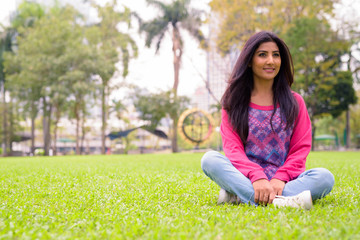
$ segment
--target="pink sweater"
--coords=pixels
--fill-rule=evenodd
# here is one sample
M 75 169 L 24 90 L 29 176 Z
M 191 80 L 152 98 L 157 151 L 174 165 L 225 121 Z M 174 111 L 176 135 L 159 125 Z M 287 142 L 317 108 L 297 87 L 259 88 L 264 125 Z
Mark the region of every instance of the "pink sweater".
M 275 178 L 287 182 L 296 178 L 305 170 L 306 158 L 310 151 L 312 138 L 311 133 L 311 122 L 303 98 L 298 94 L 293 92 L 299 106 L 299 113 L 294 125 L 292 128 L 285 130 L 286 120 L 281 121 L 280 109 L 278 108 L 273 118 L 273 125 L 274 131 L 271 130 L 270 121 L 271 115 L 273 111 L 273 106 L 261 106 L 251 103 L 249 107 L 249 132 L 245 149 L 239 136 L 233 129 L 229 121 L 227 112 L 223 109 L 222 111 L 221 134 L 223 143 L 223 147 L 225 154 L 232 164 L 236 168 L 253 182 L 260 179 L 270 179 Z

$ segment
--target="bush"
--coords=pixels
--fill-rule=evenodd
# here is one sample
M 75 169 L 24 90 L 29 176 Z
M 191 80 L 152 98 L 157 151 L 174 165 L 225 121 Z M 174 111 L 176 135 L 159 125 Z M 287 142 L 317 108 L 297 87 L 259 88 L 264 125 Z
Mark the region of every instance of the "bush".
M 44 156 L 45 154 L 45 153 L 44 149 L 40 148 L 37 149 L 36 148 L 34 152 L 35 156 Z

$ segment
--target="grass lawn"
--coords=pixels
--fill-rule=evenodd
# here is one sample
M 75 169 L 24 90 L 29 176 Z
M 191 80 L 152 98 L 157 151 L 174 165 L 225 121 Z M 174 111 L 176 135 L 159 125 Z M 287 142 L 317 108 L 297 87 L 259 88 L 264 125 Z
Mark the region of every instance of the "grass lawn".
M 150 155 L 75 156 L 59 157 L 7 158 L 0 158 L 0 239 L 170 239 L 360 239 L 360 152 L 312 152 L 307 162 L 307 169 L 317 167 L 325 167 L 333 173 L 336 180 L 334 189 L 326 198 L 316 201 L 311 211 L 287 208 L 279 209 L 272 207 L 256 207 L 245 205 L 216 205 L 219 187 L 204 175 L 200 167 L 201 153 Z

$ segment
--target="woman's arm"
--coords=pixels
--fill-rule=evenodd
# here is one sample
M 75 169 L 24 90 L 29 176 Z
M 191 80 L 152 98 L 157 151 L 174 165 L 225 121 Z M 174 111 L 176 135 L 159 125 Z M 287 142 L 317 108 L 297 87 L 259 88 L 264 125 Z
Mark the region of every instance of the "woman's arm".
M 223 145 L 223 149 L 226 156 L 231 162 L 235 168 L 239 170 L 243 174 L 253 182 L 260 179 L 268 179 L 261 166 L 249 160 L 245 153 L 244 146 L 239 136 L 233 129 L 228 119 L 228 115 L 226 110 L 222 109 L 222 119 L 220 129 Z
M 279 168 L 273 177 L 273 178 L 281 180 L 287 182 L 292 180 L 305 171 L 305 167 L 306 159 L 311 149 L 312 137 L 311 123 L 306 107 L 305 103 L 302 97 L 298 93 L 293 93 L 298 103 L 299 107 L 299 113 L 294 125 L 292 136 L 290 142 L 289 151 L 286 159 L 284 165 Z

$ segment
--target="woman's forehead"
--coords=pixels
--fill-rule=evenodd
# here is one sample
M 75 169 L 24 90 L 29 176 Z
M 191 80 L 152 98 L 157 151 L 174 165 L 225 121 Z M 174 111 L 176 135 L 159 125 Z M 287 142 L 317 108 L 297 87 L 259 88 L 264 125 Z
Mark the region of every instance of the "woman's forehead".
M 270 52 L 279 51 L 279 49 L 276 43 L 274 42 L 264 42 L 263 44 L 262 42 L 256 50 L 257 51 L 263 51 Z

